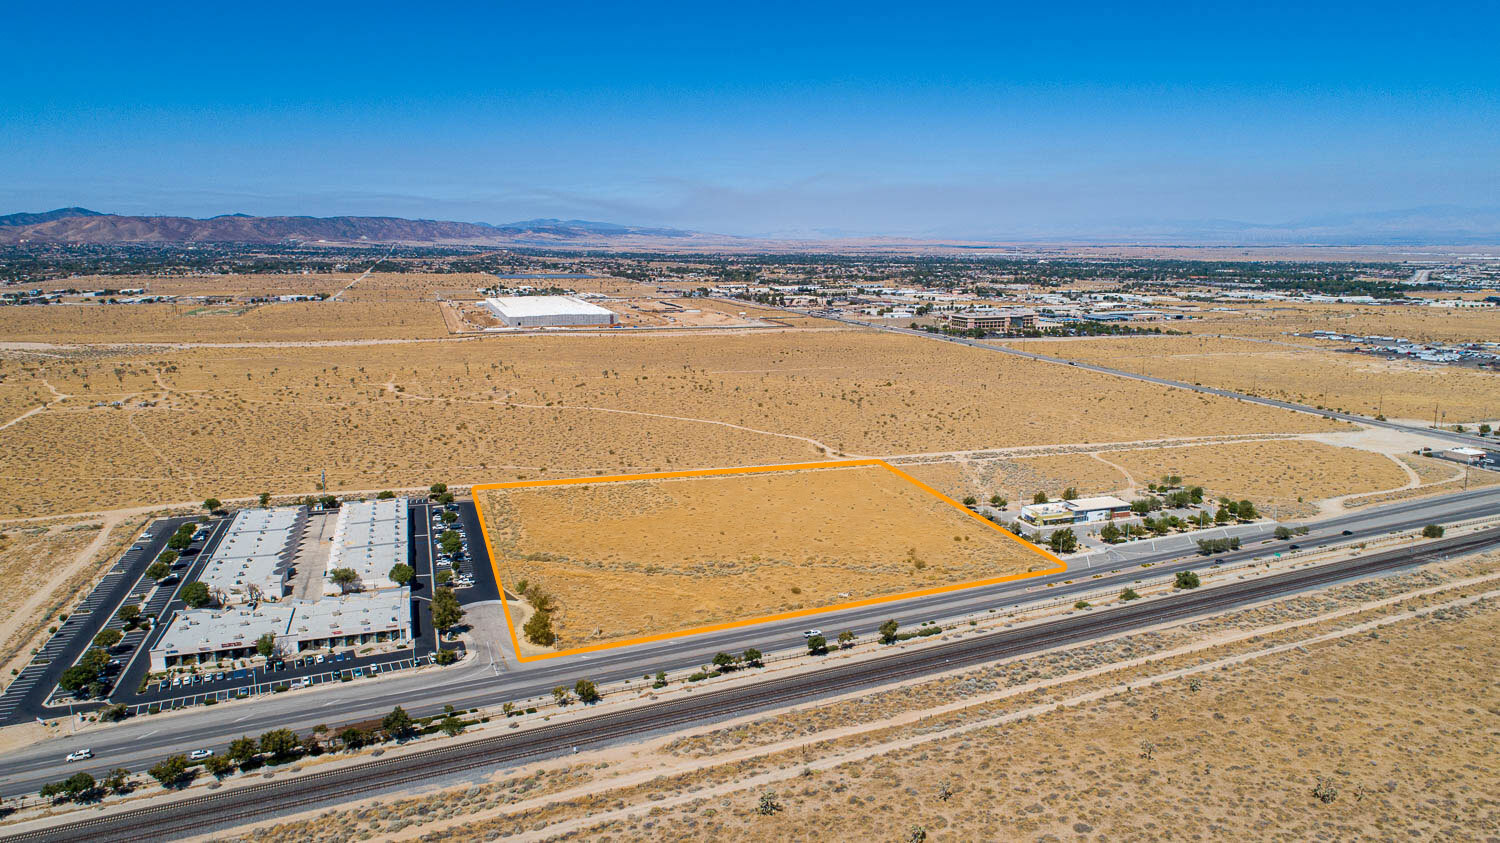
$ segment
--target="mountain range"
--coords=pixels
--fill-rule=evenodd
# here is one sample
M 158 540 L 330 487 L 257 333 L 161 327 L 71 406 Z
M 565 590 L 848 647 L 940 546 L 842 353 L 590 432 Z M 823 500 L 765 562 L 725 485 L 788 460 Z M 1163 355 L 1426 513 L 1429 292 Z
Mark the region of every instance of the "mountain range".
M 1500 208 L 1432 207 L 1327 216 L 1273 224 L 1225 220 L 1182 221 L 1139 219 L 1095 225 L 1022 227 L 999 233 L 974 232 L 962 237 L 938 232 L 894 237 L 819 229 L 740 237 L 669 228 L 635 226 L 585 220 L 542 218 L 502 224 L 361 216 L 259 216 L 228 214 L 202 219 L 174 216 L 133 216 L 102 213 L 79 207 L 0 216 L 0 244 L 36 243 L 59 244 L 303 243 L 337 245 L 364 244 L 458 245 L 686 250 L 831 247 L 898 248 L 937 244 L 1017 244 L 1034 243 L 1287 246 L 1430 245 L 1500 244 Z
M 0 216 L 0 243 L 102 244 L 235 243 L 266 244 L 297 242 L 338 244 L 367 243 L 510 245 L 632 245 L 642 241 L 692 240 L 704 237 L 698 233 L 667 228 L 640 227 L 581 220 L 535 219 L 497 225 L 478 223 L 381 217 L 339 216 L 335 217 L 222 215 L 204 219 L 168 216 L 127 216 L 101 213 L 72 206 L 42 213 L 23 213 Z

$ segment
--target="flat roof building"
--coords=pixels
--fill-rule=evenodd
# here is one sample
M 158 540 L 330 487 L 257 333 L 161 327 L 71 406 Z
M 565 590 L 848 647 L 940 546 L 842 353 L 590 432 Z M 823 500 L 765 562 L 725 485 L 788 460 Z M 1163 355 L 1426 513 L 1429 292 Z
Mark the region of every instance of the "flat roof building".
M 306 521 L 306 511 L 301 507 L 277 507 L 266 509 L 246 509 L 237 513 L 210 558 L 200 578 L 221 604 L 229 604 L 279 600 L 284 596 L 288 572 Z
M 347 568 L 355 571 L 357 579 L 351 590 L 375 591 L 400 587 L 388 575 L 394 565 L 408 563 L 408 500 L 403 497 L 383 500 L 348 502 L 342 504 L 336 517 L 330 553 L 325 568 L 324 594 L 336 595 L 341 593 L 341 587 L 332 580 L 334 569 Z
M 608 309 L 585 301 L 575 296 L 510 296 L 506 297 L 487 298 L 484 305 L 507 327 L 543 327 L 613 325 L 617 322 L 617 315 Z
M 1020 520 L 1028 524 L 1041 527 L 1072 523 L 1090 523 L 1110 520 L 1131 514 L 1130 503 L 1113 496 L 1098 496 L 1067 501 L 1060 501 L 1027 505 L 1021 508 Z
M 151 671 L 160 672 L 178 666 L 217 662 L 222 659 L 248 658 L 257 655 L 256 644 L 266 633 L 274 636 L 278 653 L 287 654 L 387 642 L 400 642 L 410 640 L 410 589 L 404 588 L 316 601 L 290 600 L 279 603 L 231 607 L 223 609 L 191 609 L 178 612 L 150 653 Z
M 1012 333 L 1036 328 L 1036 313 L 1030 310 L 1009 308 L 1007 309 L 993 309 L 951 313 L 944 316 L 944 320 L 950 327 L 967 330 L 978 329 L 988 332 Z

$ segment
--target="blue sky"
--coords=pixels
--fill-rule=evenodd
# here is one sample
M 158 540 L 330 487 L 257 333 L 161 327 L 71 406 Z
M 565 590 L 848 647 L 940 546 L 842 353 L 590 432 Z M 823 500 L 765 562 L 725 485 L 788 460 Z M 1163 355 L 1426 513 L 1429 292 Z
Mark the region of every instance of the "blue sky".
M 570 4 L 234 4 L 80 4 L 29 4 L 7 12 L 0 39 L 0 213 L 76 204 L 122 213 L 382 214 L 499 222 L 547 215 L 747 234 L 823 232 L 994 237 L 1130 230 L 1132 226 L 1225 219 L 1270 223 L 1438 205 L 1494 207 L 1500 194 L 1500 5 L 1288 4 Z

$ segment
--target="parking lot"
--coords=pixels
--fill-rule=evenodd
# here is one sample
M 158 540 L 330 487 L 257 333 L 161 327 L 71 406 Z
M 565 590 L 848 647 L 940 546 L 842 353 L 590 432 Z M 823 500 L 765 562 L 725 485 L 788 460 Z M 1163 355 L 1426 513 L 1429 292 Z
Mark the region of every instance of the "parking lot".
M 118 608 L 135 595 L 149 593 L 154 586 L 144 572 L 166 547 L 167 541 L 179 525 L 195 519 L 181 517 L 154 521 L 137 541 L 121 556 L 28 664 L 0 696 L 0 725 L 56 715 L 47 709 L 46 704 L 63 672 L 81 657 L 102 629 L 124 627 L 117 617 Z M 131 632 L 114 650 L 116 659 L 138 647 L 145 632 Z M 120 672 L 111 677 L 120 685 Z

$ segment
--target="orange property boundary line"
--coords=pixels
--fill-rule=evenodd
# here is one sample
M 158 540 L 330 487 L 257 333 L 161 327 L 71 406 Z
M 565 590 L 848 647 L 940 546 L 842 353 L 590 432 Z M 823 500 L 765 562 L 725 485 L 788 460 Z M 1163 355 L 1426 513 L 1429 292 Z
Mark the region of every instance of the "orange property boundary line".
M 525 481 L 474 485 L 472 489 L 477 515 L 500 595 L 515 654 L 519 661 L 528 662 L 640 644 L 873 605 L 1065 572 L 1068 565 L 1059 557 L 1012 534 L 949 497 L 880 459 L 851 460 L 618 475 Z M 596 644 L 524 657 L 511 616 L 479 495 L 484 490 L 589 484 L 637 480 L 651 480 L 834 468 L 845 468 L 878 465 L 971 518 L 1051 562 L 1055 566 L 1043 570 L 911 591 L 812 608 L 804 609 Z

